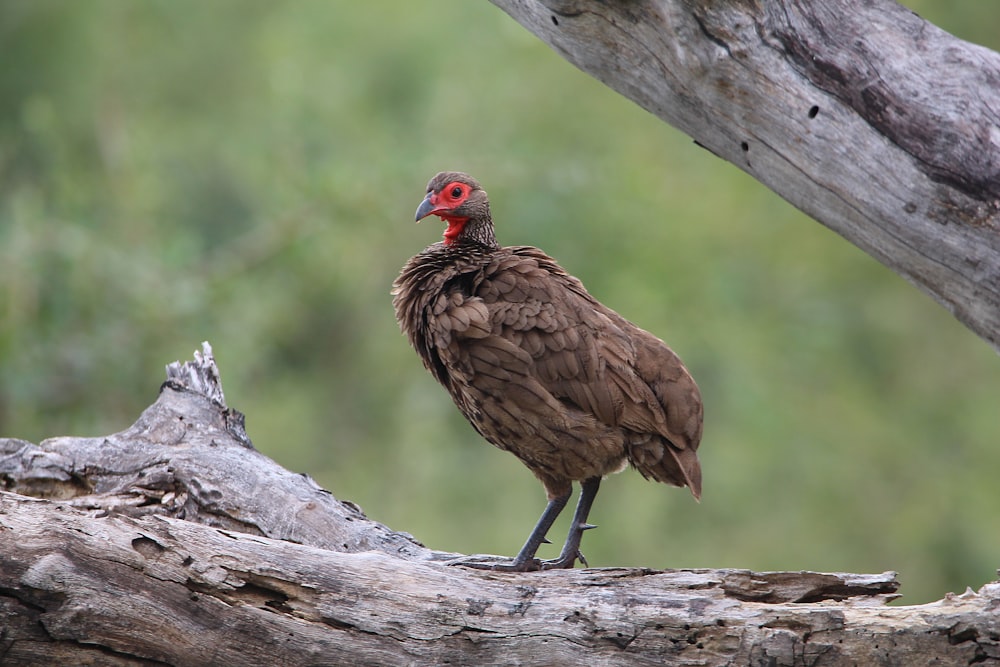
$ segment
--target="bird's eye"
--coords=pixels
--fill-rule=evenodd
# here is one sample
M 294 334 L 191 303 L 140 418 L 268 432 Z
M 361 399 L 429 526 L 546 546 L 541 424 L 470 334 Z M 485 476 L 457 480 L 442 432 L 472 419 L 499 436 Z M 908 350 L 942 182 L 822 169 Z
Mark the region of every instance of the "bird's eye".
M 450 192 L 452 198 L 457 198 L 461 196 L 462 194 L 462 190 L 459 186 L 455 186 L 451 191 L 451 194 Z

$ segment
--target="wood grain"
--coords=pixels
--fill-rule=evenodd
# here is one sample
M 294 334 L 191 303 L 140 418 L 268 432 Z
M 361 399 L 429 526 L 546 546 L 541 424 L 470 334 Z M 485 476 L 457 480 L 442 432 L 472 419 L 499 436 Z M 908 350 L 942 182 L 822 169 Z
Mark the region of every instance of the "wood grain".
M 756 573 L 738 570 L 692 570 L 594 569 L 522 574 L 484 572 L 398 558 L 382 552 L 338 552 L 165 517 L 95 516 L 60 504 L 2 492 L 0 496 L 0 612 L 5 621 L 0 650 L 2 664 L 74 664 L 269 665 L 560 664 L 837 665 L 860 664 L 916 665 L 935 655 L 935 665 L 965 665 L 986 657 L 997 658 L 1000 619 L 990 610 L 1000 603 L 1000 583 L 931 604 L 912 607 L 884 607 L 897 585 L 892 574 Z

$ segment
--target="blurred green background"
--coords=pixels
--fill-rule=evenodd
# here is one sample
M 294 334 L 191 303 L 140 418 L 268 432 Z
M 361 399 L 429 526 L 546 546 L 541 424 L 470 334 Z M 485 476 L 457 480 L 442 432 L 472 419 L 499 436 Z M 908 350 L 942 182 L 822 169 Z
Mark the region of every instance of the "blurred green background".
M 541 486 L 516 459 L 489 446 L 467 425 L 398 332 L 390 304 L 389 285 L 406 259 L 441 236 L 437 220 L 415 226 L 411 219 L 429 177 L 440 169 L 465 169 L 490 191 L 502 243 L 540 245 L 580 278 L 598 298 L 667 341 L 682 355 L 703 389 L 707 418 L 703 447 L 704 501 L 625 472 L 605 482 L 583 547 L 592 564 L 875 572 L 899 569 L 906 602 L 920 602 L 992 580 L 1000 563 L 998 409 L 1000 361 L 991 349 L 913 287 L 731 166 L 574 68 L 488 2 L 194 1 L 4 0 L 0 16 L 0 435 L 40 440 L 53 435 L 103 435 L 126 428 L 156 396 L 166 362 L 187 358 L 207 338 L 215 348 L 230 405 L 244 412 L 255 446 L 291 470 L 307 472 L 339 497 L 357 501 L 370 516 L 444 551 L 514 554 L 545 503 Z M 913 1 L 922 15 L 965 39 L 1000 48 L 1000 3 Z M 552 535 L 562 541 L 567 516 Z

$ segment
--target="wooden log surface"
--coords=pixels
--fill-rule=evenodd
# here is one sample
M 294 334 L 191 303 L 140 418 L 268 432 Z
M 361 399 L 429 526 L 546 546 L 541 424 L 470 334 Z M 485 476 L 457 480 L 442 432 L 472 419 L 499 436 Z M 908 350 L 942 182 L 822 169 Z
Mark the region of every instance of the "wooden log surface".
M 0 493 L 0 606 L 7 621 L 0 651 L 5 664 L 52 664 L 57 657 L 75 664 L 272 665 L 541 664 L 741 664 L 927 664 L 915 661 L 934 654 L 942 665 L 972 664 L 977 658 L 996 655 L 997 615 L 986 610 L 1000 602 L 1000 584 L 921 607 L 885 607 L 882 603 L 896 585 L 892 574 L 755 573 L 736 570 L 657 571 L 636 569 L 576 570 L 526 574 L 491 573 L 403 559 L 381 552 L 341 553 L 165 517 L 92 516 L 61 504 Z
M 226 407 L 214 362 L 208 347 L 194 362 L 173 367 L 157 401 L 128 430 L 103 438 L 54 438 L 37 444 L 0 438 L 0 443 L 0 577 L 0 664 L 177 665 L 557 665 L 561 664 L 626 665 L 967 665 L 1000 660 L 1000 582 L 920 606 L 887 606 L 898 588 L 894 573 L 865 574 L 723 570 L 584 569 L 527 573 L 488 572 L 447 565 L 457 554 L 436 551 L 366 518 L 357 506 L 339 501 L 304 475 L 290 473 L 253 449 L 242 428 L 242 415 Z
M 739 167 L 813 218 L 828 226 L 933 297 L 965 325 L 1000 351 L 1000 54 L 953 37 L 891 0 L 771 0 L 765 2 L 690 0 L 491 0 L 570 62 L 692 137 L 697 143 Z

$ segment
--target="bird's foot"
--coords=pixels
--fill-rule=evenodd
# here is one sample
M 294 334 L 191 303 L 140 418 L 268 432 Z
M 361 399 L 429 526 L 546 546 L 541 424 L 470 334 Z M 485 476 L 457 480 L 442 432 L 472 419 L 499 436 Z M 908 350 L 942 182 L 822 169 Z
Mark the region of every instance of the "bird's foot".
M 573 567 L 578 559 L 585 568 L 590 566 L 583 554 L 579 549 L 582 535 L 585 531 L 593 529 L 597 527 L 596 525 L 584 522 L 576 525 L 568 537 L 562 552 L 558 558 L 550 560 L 541 561 L 541 569 L 568 569 Z
M 457 566 L 483 570 L 510 572 L 529 572 L 544 569 L 544 561 L 534 558 L 521 560 L 514 558 L 495 556 L 472 556 L 474 557 L 461 558 L 448 561 L 444 564 L 451 566 Z
M 505 572 L 529 572 L 558 569 L 572 569 L 578 559 L 585 567 L 590 566 L 582 553 L 578 550 L 572 555 L 562 555 L 555 559 L 545 560 L 534 558 L 527 559 L 507 558 L 496 556 L 478 556 L 451 560 L 444 564 L 451 566 L 457 566 L 475 569 Z
M 570 569 L 574 567 L 576 561 L 579 560 L 584 567 L 588 567 L 589 564 L 583 554 L 578 549 L 573 555 L 562 555 L 556 559 L 541 561 L 541 569 L 545 570 L 552 569 Z

